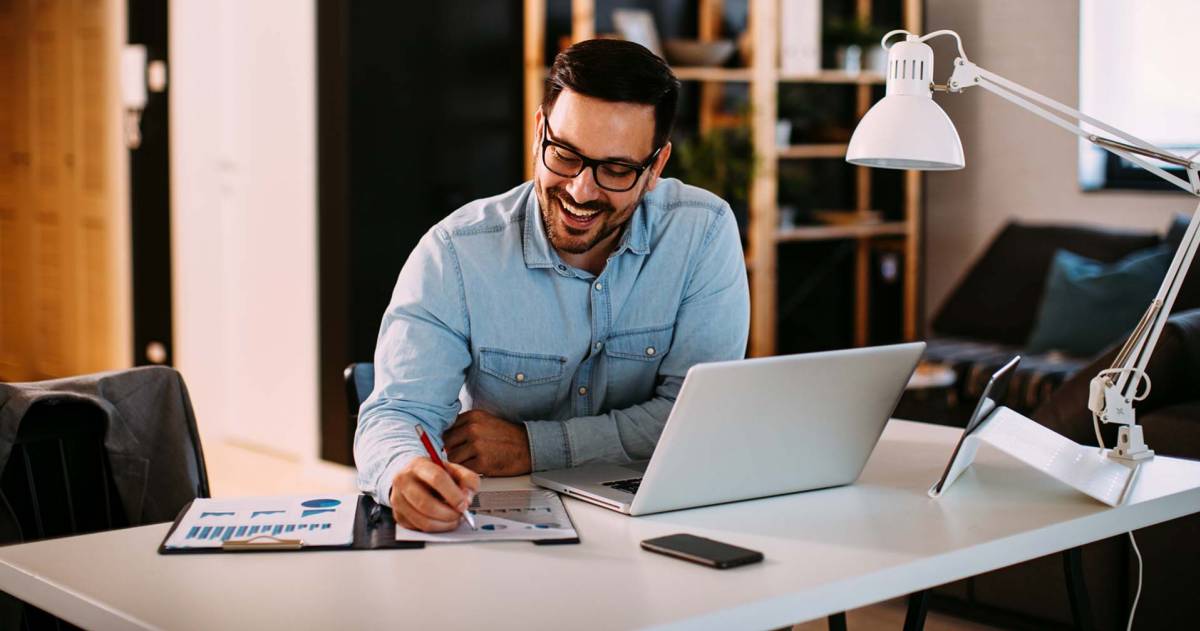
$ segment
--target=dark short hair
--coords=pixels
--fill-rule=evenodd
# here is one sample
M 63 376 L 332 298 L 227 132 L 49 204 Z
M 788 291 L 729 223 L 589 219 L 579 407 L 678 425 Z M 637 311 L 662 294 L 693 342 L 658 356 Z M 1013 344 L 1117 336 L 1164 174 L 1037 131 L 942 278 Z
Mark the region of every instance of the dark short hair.
M 675 119 L 680 84 L 664 60 L 639 44 L 616 39 L 593 39 L 580 42 L 561 52 L 557 55 L 547 77 L 542 107 L 544 115 L 548 117 L 560 93 L 566 88 L 583 95 L 607 101 L 636 103 L 655 106 L 654 149 L 664 146 L 670 136 Z

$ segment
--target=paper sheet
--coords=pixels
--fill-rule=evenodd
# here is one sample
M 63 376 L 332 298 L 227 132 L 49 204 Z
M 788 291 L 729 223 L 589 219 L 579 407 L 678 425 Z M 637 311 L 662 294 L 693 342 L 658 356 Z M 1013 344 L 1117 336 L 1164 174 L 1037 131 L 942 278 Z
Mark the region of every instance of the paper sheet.
M 196 498 L 166 543 L 166 548 L 217 548 L 227 541 L 239 541 L 257 537 L 274 537 L 278 539 L 300 539 L 305 546 L 347 546 L 352 543 L 355 513 L 357 508 L 357 495 L 298 495 L 292 496 L 254 497 L 220 499 Z
M 514 491 L 484 491 L 475 497 L 469 510 L 474 513 L 479 530 L 474 530 L 463 520 L 456 530 L 443 533 L 429 533 L 405 529 L 397 525 L 395 537 L 397 541 L 417 541 L 450 543 L 459 542 L 570 539 L 578 536 L 559 496 L 555 492 L 546 490 L 518 490 Z

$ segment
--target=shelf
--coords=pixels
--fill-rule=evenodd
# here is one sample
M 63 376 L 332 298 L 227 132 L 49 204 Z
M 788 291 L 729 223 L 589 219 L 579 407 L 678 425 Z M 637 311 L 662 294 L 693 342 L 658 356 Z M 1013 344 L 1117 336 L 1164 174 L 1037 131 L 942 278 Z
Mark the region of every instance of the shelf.
M 844 158 L 848 148 L 848 144 L 840 143 L 830 143 L 828 144 L 805 144 L 788 146 L 779 148 L 777 154 L 779 159 L 833 158 Z
M 882 84 L 886 81 L 882 74 L 866 72 L 852 73 L 836 70 L 822 70 L 817 73 L 799 74 L 778 74 L 779 82 L 800 83 L 848 84 Z M 671 69 L 679 80 L 683 81 L 750 82 L 754 76 L 751 68 L 695 67 L 675 67 Z
M 885 78 L 883 74 L 870 72 L 850 73 L 838 70 L 823 70 L 815 74 L 782 74 L 778 77 L 781 82 L 842 84 L 885 84 Z
M 752 71 L 748 68 L 695 67 L 675 67 L 671 69 L 680 81 L 692 80 L 697 81 L 740 82 L 749 82 L 752 77 Z
M 903 222 L 880 222 L 882 223 L 836 225 L 820 225 L 804 226 L 788 229 L 782 229 L 777 232 L 776 238 L 778 242 L 792 242 L 813 241 L 886 236 L 902 236 L 906 234 L 908 229 L 907 224 Z

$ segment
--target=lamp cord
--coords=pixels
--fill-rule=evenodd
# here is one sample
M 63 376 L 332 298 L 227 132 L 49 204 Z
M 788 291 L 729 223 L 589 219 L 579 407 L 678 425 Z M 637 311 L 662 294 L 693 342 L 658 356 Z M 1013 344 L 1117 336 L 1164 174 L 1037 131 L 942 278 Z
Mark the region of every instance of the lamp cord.
M 1143 369 L 1131 368 L 1113 368 L 1100 371 L 1096 376 L 1106 378 L 1128 372 L 1133 374 L 1138 383 L 1131 401 L 1142 401 L 1150 394 L 1152 385 L 1149 377 Z M 1127 623 L 1126 631 L 1131 631 L 1143 585 L 1143 560 L 1132 531 L 1127 533 L 1138 564 L 1137 575 L 1137 587 Z M 1102 454 L 1105 448 L 1100 429 L 1100 419 L 1098 414 L 1092 413 L 1093 423 L 1098 445 Z M 1144 383 L 1144 390 L 1139 390 Z
M 1126 630 L 1131 631 L 1142 589 L 1143 567 L 1143 560 L 1135 540 L 1133 532 L 1131 531 L 1127 533 L 1137 560 L 1138 566 L 1137 577 L 1138 581 L 1134 599 L 1132 604 Z
M 955 38 L 959 55 L 964 62 L 969 61 L 965 53 L 960 36 L 953 30 L 944 29 L 929 33 L 916 39 L 916 41 L 923 42 L 938 36 L 945 35 L 949 35 Z M 897 29 L 887 33 L 881 38 L 880 43 L 884 50 L 888 50 L 890 47 L 887 41 L 895 35 L 900 34 L 916 37 L 915 34 L 903 29 Z

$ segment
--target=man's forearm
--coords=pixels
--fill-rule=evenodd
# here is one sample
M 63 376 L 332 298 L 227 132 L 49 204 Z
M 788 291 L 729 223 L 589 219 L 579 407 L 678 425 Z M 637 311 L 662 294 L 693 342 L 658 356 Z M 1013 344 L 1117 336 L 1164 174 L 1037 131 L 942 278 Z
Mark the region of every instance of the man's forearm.
M 648 459 L 652 453 L 677 396 L 682 379 L 669 377 L 656 389 L 656 396 L 642 403 L 599 415 L 578 417 L 560 421 L 524 421 L 529 437 L 532 466 L 534 471 L 572 467 L 595 463 L 619 463 Z

